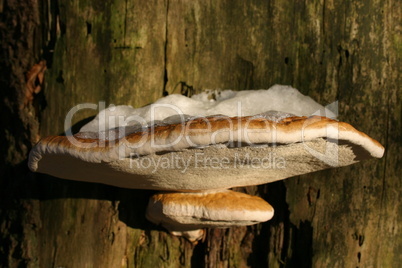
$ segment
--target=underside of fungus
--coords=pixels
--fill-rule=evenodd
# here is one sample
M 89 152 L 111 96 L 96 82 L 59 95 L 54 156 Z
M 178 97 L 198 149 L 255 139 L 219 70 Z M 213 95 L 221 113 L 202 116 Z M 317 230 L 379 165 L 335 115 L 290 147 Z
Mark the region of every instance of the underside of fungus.
M 194 241 L 202 237 L 202 228 L 248 225 L 269 220 L 273 215 L 273 208 L 261 198 L 227 190 L 228 188 L 263 184 L 329 168 L 346 166 L 364 159 L 382 157 L 384 149 L 378 142 L 346 123 L 321 116 L 297 116 L 287 113 L 271 111 L 249 116 L 226 116 L 222 115 L 202 116 L 187 116 L 148 125 L 119 127 L 99 132 L 82 131 L 74 136 L 52 136 L 42 139 L 31 151 L 28 165 L 31 170 L 66 179 L 100 183 L 127 188 L 165 191 L 152 196 L 147 211 L 147 218 L 155 224 L 161 224 L 173 234 L 186 236 L 190 240 Z

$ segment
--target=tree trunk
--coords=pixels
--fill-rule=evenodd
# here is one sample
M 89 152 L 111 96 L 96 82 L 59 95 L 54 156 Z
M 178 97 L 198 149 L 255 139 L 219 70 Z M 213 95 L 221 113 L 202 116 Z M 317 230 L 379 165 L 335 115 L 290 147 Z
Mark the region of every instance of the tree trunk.
M 401 82 L 402 39 L 400 30 L 401 2 L 396 0 L 316 1 L 201 1 L 179 0 L 151 1 L 128 0 L 34 1 L 0 0 L 0 71 L 2 129 L 0 135 L 2 152 L 0 191 L 0 265 L 4 267 L 163 267 L 191 266 L 212 267 L 398 267 L 402 261 L 402 210 L 400 170 L 401 158 Z M 26 165 L 27 153 L 39 137 L 63 133 L 65 117 L 71 108 L 82 103 L 94 103 L 102 106 L 126 104 L 138 107 L 148 104 L 165 95 L 175 93 L 190 95 L 206 89 L 227 88 L 238 90 L 268 88 L 274 84 L 289 84 L 325 105 L 338 100 L 339 118 L 381 142 L 387 148 L 382 160 L 371 160 L 348 167 L 309 174 L 266 185 L 237 189 L 261 196 L 274 206 L 276 214 L 271 221 L 255 226 L 208 230 L 204 240 L 195 245 L 182 238 L 174 237 L 145 220 L 145 208 L 152 191 L 121 189 L 103 185 L 68 181 L 29 172 Z M 31 94 L 27 82 L 30 69 L 42 60 L 46 60 L 45 83 L 34 79 L 34 86 L 40 86 L 40 92 Z M 73 130 L 99 111 L 88 109 L 75 114 Z

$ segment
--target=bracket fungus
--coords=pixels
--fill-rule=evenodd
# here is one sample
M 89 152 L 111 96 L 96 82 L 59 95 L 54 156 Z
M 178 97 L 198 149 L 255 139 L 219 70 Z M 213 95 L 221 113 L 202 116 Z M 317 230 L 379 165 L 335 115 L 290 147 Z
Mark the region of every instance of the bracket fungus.
M 213 191 L 192 193 L 186 192 L 167 192 L 154 194 L 150 199 L 146 214 L 147 219 L 154 223 L 159 224 L 170 230 L 175 235 L 183 235 L 191 241 L 197 240 L 204 234 L 201 228 L 212 227 L 225 228 L 223 227 L 250 225 L 270 220 L 273 217 L 274 211 L 271 205 L 259 197 L 229 190 L 222 190 L 218 191 Z
M 346 123 L 331 119 L 336 115 L 291 87 L 277 85 L 267 90 L 253 90 L 236 92 L 228 90 L 215 93 L 215 100 L 208 100 L 208 93 L 202 93 L 191 98 L 178 95 L 171 95 L 143 108 L 135 109 L 128 106 L 116 106 L 103 110 L 94 120 L 83 127 L 80 132 L 74 135 L 45 137 L 33 148 L 29 157 L 29 167 L 32 171 L 46 173 L 59 178 L 100 183 L 132 189 L 149 189 L 163 191 L 152 196 L 149 202 L 146 217 L 155 224 L 160 224 L 175 235 L 182 235 L 193 241 L 200 239 L 203 233 L 202 228 L 248 225 L 269 220 L 273 215 L 273 208 L 261 198 L 227 190 L 234 187 L 263 184 L 328 168 L 346 166 L 367 158 L 381 158 L 385 150 L 378 142 Z M 117 116 L 125 118 L 116 123 Z

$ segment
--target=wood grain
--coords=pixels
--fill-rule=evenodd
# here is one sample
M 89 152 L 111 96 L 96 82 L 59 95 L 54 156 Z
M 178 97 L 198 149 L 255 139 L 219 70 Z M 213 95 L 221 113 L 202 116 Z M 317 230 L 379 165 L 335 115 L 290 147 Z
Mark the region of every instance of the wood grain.
M 3 242 L 0 248 L 0 265 L 7 267 L 160 267 L 295 267 L 398 267 L 402 261 L 402 237 L 400 233 L 402 214 L 400 169 L 401 133 L 401 2 L 392 0 L 320 1 L 195 1 L 185 0 L 145 1 L 131 0 L 35 1 L 24 3 L 0 0 L 0 32 L 2 39 L 1 51 L 2 123 L 1 140 L 6 146 L 2 148 L 0 224 Z M 152 102 L 164 94 L 179 93 L 190 95 L 205 89 L 228 88 L 236 90 L 266 88 L 276 83 L 292 85 L 324 105 L 338 101 L 339 118 L 380 141 L 387 148 L 382 160 L 371 160 L 348 167 L 306 175 L 271 184 L 237 190 L 260 195 L 274 206 L 276 214 L 271 221 L 254 227 L 209 230 L 204 241 L 194 245 L 183 239 L 172 236 L 145 221 L 145 207 L 151 191 L 127 190 L 99 185 L 71 182 L 29 173 L 23 162 L 38 133 L 42 136 L 62 134 L 65 116 L 71 108 L 80 103 L 128 104 L 139 107 Z M 25 72 L 42 58 L 48 62 L 44 87 L 28 108 L 18 110 L 24 92 Z M 72 118 L 75 123 L 96 114 L 96 110 L 88 109 Z

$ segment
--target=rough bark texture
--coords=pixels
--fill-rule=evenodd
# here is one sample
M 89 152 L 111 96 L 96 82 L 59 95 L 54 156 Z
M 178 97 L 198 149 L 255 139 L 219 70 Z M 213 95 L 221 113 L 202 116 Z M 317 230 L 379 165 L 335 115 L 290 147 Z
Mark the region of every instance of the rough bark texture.
M 398 267 L 402 261 L 402 211 L 400 167 L 401 161 L 401 63 L 402 58 L 401 15 L 401 2 L 396 0 L 316 1 L 180 1 L 176 0 L 154 1 L 125 0 L 35 1 L 0 0 L 0 30 L 1 140 L 0 223 L 0 267 L 176 267 L 180 266 L 213 267 Z M 38 137 L 62 133 L 64 129 L 64 118 L 71 108 L 81 103 L 129 104 L 138 107 L 149 103 L 166 94 L 177 93 L 187 95 L 213 88 L 250 89 L 267 88 L 276 83 L 292 85 L 324 105 L 338 100 L 340 120 L 348 122 L 377 139 L 387 148 L 383 159 L 367 161 L 349 167 L 306 175 L 267 185 L 237 189 L 262 196 L 275 207 L 276 214 L 270 222 L 251 227 L 209 230 L 204 241 L 194 245 L 183 239 L 171 236 L 146 221 L 144 217 L 145 206 L 151 191 L 128 190 L 93 184 L 66 181 L 28 172 L 26 165 L 27 153 Z M 26 97 L 26 75 L 33 65 L 44 58 L 47 62 L 45 85 L 28 105 L 22 105 Z M 96 110 L 88 109 L 77 114 L 72 121 L 79 122 L 95 114 Z

